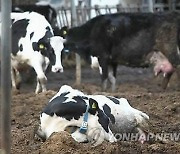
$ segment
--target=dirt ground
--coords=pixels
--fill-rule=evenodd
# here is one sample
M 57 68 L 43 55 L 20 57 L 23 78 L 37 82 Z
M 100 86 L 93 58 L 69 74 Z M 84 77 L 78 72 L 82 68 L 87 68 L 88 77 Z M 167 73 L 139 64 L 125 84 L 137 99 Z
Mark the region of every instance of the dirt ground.
M 20 93 L 18 94 L 13 93 L 12 98 L 12 117 L 12 145 L 11 154 L 72 154 L 100 154 L 104 153 L 109 154 L 118 154 L 125 153 L 129 154 L 150 153 L 156 154 L 160 153 L 173 154 L 180 153 L 180 135 L 177 141 L 175 141 L 167 137 L 167 141 L 154 140 L 148 141 L 142 144 L 136 141 L 120 141 L 116 143 L 109 143 L 105 141 L 99 146 L 93 147 L 88 143 L 79 144 L 74 141 L 68 133 L 64 132 L 54 134 L 54 135 L 43 143 L 38 137 L 34 137 L 34 128 L 38 125 L 40 113 L 45 105 L 47 104 L 49 99 L 54 95 L 63 84 L 67 84 L 88 94 L 102 94 L 127 98 L 132 106 L 145 112 L 150 116 L 150 131 L 154 133 L 180 133 L 180 87 L 177 86 L 177 77 L 174 75 L 166 91 L 161 91 L 160 85 L 161 77 L 155 78 L 153 77 L 151 69 L 134 68 L 130 68 L 122 66 L 118 66 L 118 73 L 117 90 L 115 93 L 107 92 L 101 92 L 101 82 L 98 71 L 93 71 L 88 66 L 82 68 L 82 84 L 79 86 L 75 85 L 75 68 L 65 68 L 63 73 L 56 74 L 50 73 L 48 75 L 48 83 L 47 88 L 49 89 L 47 92 L 36 95 L 34 94 L 35 84 L 23 84 Z

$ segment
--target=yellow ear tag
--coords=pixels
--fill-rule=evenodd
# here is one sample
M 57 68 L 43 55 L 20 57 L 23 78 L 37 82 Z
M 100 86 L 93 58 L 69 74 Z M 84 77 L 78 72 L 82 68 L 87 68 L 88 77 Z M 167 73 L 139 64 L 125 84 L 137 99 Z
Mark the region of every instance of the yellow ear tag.
M 67 33 L 68 32 L 64 30 L 63 33 L 63 35 L 66 35 Z
M 94 102 L 92 105 L 92 109 L 96 109 L 96 104 Z
M 42 44 L 40 44 L 39 47 L 39 49 L 44 49 L 44 45 Z

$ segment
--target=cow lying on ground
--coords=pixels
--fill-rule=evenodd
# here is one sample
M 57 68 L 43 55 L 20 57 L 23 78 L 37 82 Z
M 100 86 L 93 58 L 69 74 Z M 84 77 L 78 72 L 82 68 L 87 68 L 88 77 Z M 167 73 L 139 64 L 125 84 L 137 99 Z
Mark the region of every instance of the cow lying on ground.
M 45 73 L 46 69 L 51 62 L 52 68 L 52 72 L 63 72 L 63 68 L 61 62 L 61 53 L 64 46 L 63 45 L 64 39 L 59 36 L 54 36 L 52 29 L 45 17 L 37 13 L 33 12 L 26 12 L 24 13 L 11 13 L 12 23 L 11 30 L 12 28 L 12 51 L 11 55 L 12 71 L 12 85 L 15 89 L 19 89 L 20 83 L 20 73 L 21 69 L 26 69 L 25 66 L 31 66 L 35 71 L 37 75 L 37 84 L 36 88 L 35 93 L 38 93 L 42 91 L 46 91 L 46 83 L 47 79 Z
M 145 134 L 141 128 L 145 126 L 147 121 L 150 117 L 148 115 L 138 110 L 131 107 L 128 102 L 124 97 L 119 99 L 111 96 L 97 95 L 86 95 L 80 91 L 71 88 L 70 86 L 65 85 L 60 88 L 58 93 L 51 99 L 47 105 L 43 110 L 40 116 L 40 126 L 37 133 L 42 139 L 46 139 L 50 137 L 53 132 L 58 132 L 66 130 L 73 127 L 73 131 L 70 132 L 73 138 L 78 142 L 93 142 L 95 146 L 101 144 L 105 140 L 112 142 L 118 141 L 117 140 L 113 133 L 130 133 L 134 132 L 139 133 L 140 138 L 145 135 Z
M 86 23 L 80 26 L 69 29 L 66 33 L 66 37 L 67 41 L 65 46 L 71 51 L 74 51 L 78 53 L 83 57 L 89 60 L 91 56 L 97 57 L 101 68 L 102 68 L 102 84 L 103 90 L 107 90 L 107 85 L 108 79 L 111 83 L 113 92 L 115 90 L 116 78 L 116 72 L 118 64 L 124 65 L 132 67 L 145 67 L 152 63 L 156 69 L 161 67 L 160 72 L 164 72 L 163 88 L 166 88 L 169 80 L 174 70 L 180 63 L 179 40 L 180 40 L 179 29 L 180 22 L 179 17 L 179 13 L 174 12 L 172 13 L 163 13 L 159 14 L 145 13 L 124 13 L 110 14 L 98 16 L 90 20 Z M 161 59 L 154 60 L 150 60 L 150 58 L 155 59 L 158 57 L 161 57 Z M 155 74 L 159 74 L 156 71 Z

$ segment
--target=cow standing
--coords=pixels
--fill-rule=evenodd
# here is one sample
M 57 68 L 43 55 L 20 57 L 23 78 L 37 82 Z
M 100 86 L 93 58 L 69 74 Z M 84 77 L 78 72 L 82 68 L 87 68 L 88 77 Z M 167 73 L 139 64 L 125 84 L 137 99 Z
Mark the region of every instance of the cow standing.
M 24 5 L 23 4 L 19 5 L 12 5 L 12 12 L 19 12 L 21 13 L 29 11 L 30 12 L 36 12 L 44 16 L 45 16 L 46 20 L 50 23 L 53 29 L 56 28 L 57 28 L 57 15 L 56 10 L 49 5 L 44 5 L 34 4 L 30 4 L 26 5 L 28 4 Z
M 90 142 L 94 143 L 94 146 L 101 144 L 105 140 L 112 142 L 118 141 L 113 133 L 133 133 L 131 132 L 139 133 L 139 137 L 144 136 L 145 138 L 145 132 L 140 128 L 147 126 L 147 122 L 149 118 L 148 115 L 138 110 L 131 107 L 128 102 L 124 97 L 119 99 L 111 96 L 97 95 L 86 95 L 80 91 L 72 88 L 69 86 L 65 85 L 60 88 L 58 93 L 51 99 L 47 105 L 43 110 L 40 116 L 40 126 L 37 133 L 41 138 L 46 139 L 50 137 L 53 132 L 58 132 L 68 130 L 70 126 L 74 130 L 70 132 L 72 137 L 78 142 Z
M 102 68 L 102 84 L 103 90 L 107 90 L 107 85 L 108 79 L 112 85 L 112 91 L 116 90 L 115 89 L 116 79 L 116 72 L 118 64 L 120 64 L 132 67 L 145 67 L 152 63 L 155 67 L 160 69 L 164 74 L 163 87 L 166 88 L 169 80 L 173 72 L 175 67 L 180 64 L 179 43 L 179 13 L 176 12 L 172 13 L 161 13 L 157 14 L 147 13 L 121 13 L 102 15 L 96 17 L 90 20 L 86 23 L 80 26 L 69 29 L 66 34 L 66 48 L 67 48 L 78 53 L 83 57 L 89 60 L 91 56 L 97 57 L 101 68 Z M 164 57 L 163 59 L 151 60 L 149 58 L 155 59 L 157 57 Z M 160 54 L 159 56 L 151 57 L 156 55 L 152 53 Z M 155 71 L 158 69 L 154 69 Z
M 36 88 L 35 93 L 38 93 L 42 91 L 46 91 L 46 85 L 47 80 L 45 72 L 50 62 L 52 66 L 52 72 L 63 72 L 63 68 L 61 62 L 61 54 L 63 47 L 64 38 L 58 36 L 54 36 L 52 29 L 45 17 L 37 13 L 33 12 L 26 12 L 24 13 L 11 13 L 12 25 L 11 24 L 12 34 L 12 51 L 11 55 L 12 73 L 12 85 L 15 89 L 19 89 L 20 81 L 20 73 L 21 69 L 26 69 L 25 66 L 31 66 L 35 71 L 37 75 L 37 84 Z

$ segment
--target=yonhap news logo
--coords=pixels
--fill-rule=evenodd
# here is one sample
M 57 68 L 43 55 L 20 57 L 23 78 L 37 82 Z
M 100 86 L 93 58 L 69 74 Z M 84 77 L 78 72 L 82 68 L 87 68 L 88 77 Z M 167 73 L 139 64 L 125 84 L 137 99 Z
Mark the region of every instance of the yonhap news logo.
M 160 132 L 158 133 L 113 133 L 111 136 L 109 133 L 108 138 L 113 138 L 115 137 L 117 141 L 139 141 L 147 142 L 152 140 L 157 141 L 171 141 L 180 142 L 180 132 Z M 87 140 L 93 140 L 100 141 L 107 137 L 107 134 L 106 134 L 104 129 L 100 128 L 94 128 L 90 130 L 87 135 L 88 135 L 89 139 Z
M 153 139 L 155 141 L 168 141 L 166 140 L 175 141 L 177 142 L 180 141 L 180 133 L 178 132 L 169 133 L 163 132 L 159 132 L 161 133 L 148 133 L 144 134 L 146 133 L 141 134 L 137 133 L 117 133 L 113 135 L 116 137 L 117 141 L 147 141 L 145 142 L 149 141 Z

